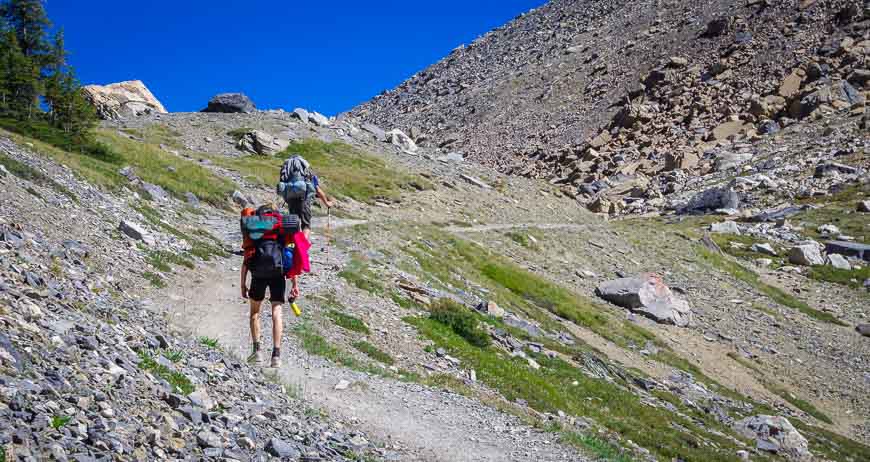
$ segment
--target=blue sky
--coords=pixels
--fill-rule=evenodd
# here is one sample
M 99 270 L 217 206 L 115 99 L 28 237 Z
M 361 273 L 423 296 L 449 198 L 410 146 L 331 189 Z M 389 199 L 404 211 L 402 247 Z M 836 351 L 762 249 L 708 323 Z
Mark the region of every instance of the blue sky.
M 370 0 L 364 1 L 249 0 L 245 1 L 213 0 L 88 1 L 46 0 L 46 8 L 54 24 L 64 27 L 70 60 L 83 84 L 141 79 L 171 112 L 201 110 L 212 95 L 222 92 L 244 91 L 263 109 L 304 107 L 332 115 L 350 108 L 397 84 L 449 53 L 456 46 L 473 41 L 478 36 L 541 4 L 546 0 L 443 0 L 431 2 Z

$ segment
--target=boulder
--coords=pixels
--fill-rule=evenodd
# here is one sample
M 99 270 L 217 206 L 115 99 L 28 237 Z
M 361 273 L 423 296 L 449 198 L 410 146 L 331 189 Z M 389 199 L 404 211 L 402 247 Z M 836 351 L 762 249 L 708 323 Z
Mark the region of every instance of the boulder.
M 751 160 L 753 156 L 751 153 L 735 153 L 730 152 L 721 154 L 716 160 L 715 169 L 720 172 L 739 167 L 741 165 Z
M 687 301 L 677 298 L 658 275 L 647 273 L 634 277 L 622 278 L 604 282 L 596 288 L 596 295 L 612 303 L 639 313 L 660 323 L 676 325 L 682 327 L 687 326 L 691 320 L 691 309 Z
M 865 200 L 857 203 L 857 207 L 856 208 L 858 212 L 870 213 L 870 200 Z
M 724 186 L 720 187 L 713 187 L 699 193 L 692 197 L 689 201 L 682 209 L 683 212 L 725 209 L 738 209 L 740 202 L 738 194 L 731 187 Z
M 760 450 L 777 454 L 792 460 L 806 460 L 812 457 L 808 447 L 808 442 L 792 425 L 785 417 L 764 415 L 758 415 L 743 419 L 735 423 L 734 430 L 745 437 L 756 440 L 756 447 Z
M 143 190 L 149 195 L 152 200 L 161 201 L 166 201 L 170 199 L 169 193 L 164 190 L 161 186 L 146 182 L 142 182 L 141 185 Z
M 135 240 L 142 241 L 149 245 L 154 243 L 154 239 L 150 235 L 140 224 L 124 220 L 119 225 L 119 229 L 122 233 Z
M 103 86 L 99 85 L 89 85 L 82 87 L 82 93 L 84 97 L 95 109 L 98 116 L 102 119 L 118 119 L 138 116 L 155 113 L 168 113 L 164 107 L 141 81 L 135 80 L 116 83 Z
M 737 223 L 729 220 L 730 221 L 726 221 L 718 223 L 713 223 L 711 226 L 710 231 L 714 233 L 729 234 L 741 235 L 740 229 Z
M 819 247 L 815 242 L 811 242 L 792 247 L 789 253 L 789 262 L 795 264 L 805 266 L 813 266 L 824 265 L 825 261 L 819 249 Z
M 207 106 L 207 107 L 200 112 L 223 113 L 250 113 L 256 111 L 256 107 L 251 99 L 242 93 L 223 93 L 212 97 Z
M 325 116 L 317 112 L 309 112 L 309 122 L 317 126 L 324 127 L 330 127 L 330 120 Z
M 665 170 L 669 171 L 681 169 L 691 169 L 697 166 L 700 160 L 699 156 L 693 152 L 680 152 L 676 153 L 670 153 L 665 156 Z
M 302 122 L 307 123 L 309 122 L 310 116 L 309 112 L 304 109 L 300 108 L 295 108 L 291 114 L 291 116 L 297 118 L 302 121 Z
M 850 83 L 862 88 L 867 89 L 870 84 L 870 70 L 866 69 L 856 69 L 846 78 Z
M 804 72 L 801 70 L 795 70 L 782 81 L 778 90 L 778 95 L 785 99 L 790 99 L 798 94 L 804 77 Z
M 844 241 L 829 241 L 825 243 L 825 251 L 830 254 L 837 254 L 854 257 L 863 260 L 870 261 L 870 245 L 860 243 Z
M 269 454 L 282 460 L 296 460 L 301 456 L 301 452 L 294 446 L 278 438 L 271 438 L 265 447 L 265 451 Z
M 487 302 L 482 302 L 475 308 L 480 312 L 491 316 L 497 318 L 503 318 L 506 314 L 505 310 L 492 301 Z
M 240 191 L 236 190 L 232 195 L 232 199 L 235 203 L 241 207 L 248 207 L 253 205 L 253 201 L 248 198 Z
M 386 141 L 402 149 L 403 150 L 413 152 L 417 150 L 417 146 L 412 139 L 399 129 L 394 129 L 386 133 Z
M 365 123 L 361 125 L 361 129 L 371 134 L 376 140 L 381 141 L 386 141 L 386 133 L 383 129 L 373 124 L 369 123 Z
M 856 331 L 862 336 L 870 338 L 870 324 L 861 324 L 856 326 Z
M 768 119 L 772 118 L 786 107 L 786 99 L 779 95 L 769 95 L 762 98 L 756 98 L 751 101 L 749 112 L 753 115 L 759 118 Z
M 240 137 L 236 145 L 238 149 L 249 152 L 262 155 L 274 155 L 286 149 L 291 142 L 287 139 L 279 138 L 259 130 L 252 130 Z
M 715 140 L 725 140 L 737 135 L 738 135 L 748 132 L 754 132 L 755 130 L 752 124 L 747 123 L 737 120 L 739 121 L 730 121 L 722 123 L 713 129 L 712 134 L 712 138 Z
M 776 252 L 772 245 L 768 243 L 756 243 L 751 246 L 750 250 L 754 252 L 763 254 L 771 256 L 777 256 Z
M 846 109 L 864 104 L 865 100 L 864 96 L 850 84 L 846 81 L 837 81 L 832 83 L 826 83 L 815 87 L 811 89 L 800 98 L 793 101 L 789 109 L 789 115 L 794 118 L 803 118 L 808 116 L 818 109 L 824 106 L 839 110 L 840 109 Z
M 834 268 L 848 271 L 852 269 L 851 265 L 846 258 L 839 254 L 831 254 L 827 256 L 828 262 Z

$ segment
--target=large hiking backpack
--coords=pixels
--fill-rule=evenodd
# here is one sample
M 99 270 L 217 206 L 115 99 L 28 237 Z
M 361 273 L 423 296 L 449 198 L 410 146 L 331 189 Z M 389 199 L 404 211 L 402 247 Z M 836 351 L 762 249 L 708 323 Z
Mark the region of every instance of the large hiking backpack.
M 253 255 L 248 262 L 248 267 L 253 276 L 258 279 L 269 279 L 283 276 L 284 259 L 283 244 L 281 237 L 282 218 L 280 214 L 268 207 L 262 207 L 257 210 L 257 215 L 242 217 L 242 234 L 252 238 L 255 250 Z
M 300 200 L 306 200 L 314 195 L 314 188 L 310 181 L 310 165 L 302 156 L 295 155 L 284 162 L 281 169 L 279 182 L 276 187 L 276 193 L 285 200 L 288 204 Z

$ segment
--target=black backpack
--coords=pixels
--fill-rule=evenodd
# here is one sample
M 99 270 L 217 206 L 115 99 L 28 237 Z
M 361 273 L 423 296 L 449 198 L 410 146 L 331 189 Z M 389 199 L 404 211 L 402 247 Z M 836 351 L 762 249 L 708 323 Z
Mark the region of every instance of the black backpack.
M 255 253 L 249 262 L 249 269 L 253 277 L 259 279 L 270 279 L 279 277 L 283 277 L 283 270 L 284 266 L 283 261 L 283 246 L 281 242 L 281 232 L 269 235 L 265 235 L 260 239 L 254 241 L 255 247 Z M 265 207 L 261 207 L 258 211 L 258 216 L 263 217 L 276 217 L 279 224 L 282 221 L 279 214 Z

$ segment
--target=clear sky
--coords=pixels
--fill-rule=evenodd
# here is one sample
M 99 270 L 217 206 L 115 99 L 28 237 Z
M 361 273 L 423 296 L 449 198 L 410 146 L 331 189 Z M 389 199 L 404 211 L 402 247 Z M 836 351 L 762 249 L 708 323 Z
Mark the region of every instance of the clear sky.
M 141 79 L 171 112 L 201 110 L 212 95 L 223 92 L 247 93 L 261 109 L 305 107 L 331 116 L 350 108 L 397 84 L 448 54 L 453 49 L 541 4 L 546 0 L 440 0 L 436 1 L 340 0 L 324 1 L 310 0 L 46 0 L 46 7 L 51 21 L 65 29 L 67 49 L 71 52 L 70 60 L 83 84 Z

